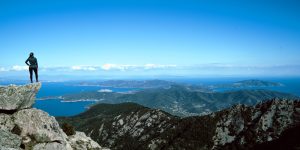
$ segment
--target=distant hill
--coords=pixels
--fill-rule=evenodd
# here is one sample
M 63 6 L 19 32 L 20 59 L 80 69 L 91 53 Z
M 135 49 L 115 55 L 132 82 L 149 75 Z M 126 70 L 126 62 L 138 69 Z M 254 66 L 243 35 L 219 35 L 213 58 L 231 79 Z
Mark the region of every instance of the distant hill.
M 252 80 L 245 80 L 232 83 L 226 84 L 218 84 L 210 86 L 210 88 L 243 88 L 260 87 L 270 87 L 283 86 L 283 84 L 275 82 L 266 81 L 260 80 L 250 79 Z
M 109 103 L 116 104 L 114 103 L 132 102 L 140 104 L 151 108 L 160 109 L 165 111 L 171 114 L 181 116 L 185 116 L 202 115 L 217 111 L 231 106 L 235 104 L 240 104 L 253 105 L 258 103 L 267 99 L 278 98 L 284 98 L 295 99 L 299 97 L 290 94 L 273 91 L 265 90 L 243 90 L 228 92 L 217 92 L 211 93 L 194 91 L 184 86 L 177 85 L 173 85 L 168 88 L 147 89 L 133 93 L 117 93 L 109 92 L 111 93 L 103 92 L 84 92 L 75 94 L 71 94 L 63 96 L 63 100 L 68 101 L 82 100 L 89 99 L 99 100 L 103 103 Z
M 98 104 L 92 107 L 84 113 L 71 117 L 60 117 L 56 119 L 61 123 L 66 122 L 72 124 L 78 130 L 84 132 L 93 139 L 102 145 L 116 150 L 131 149 L 218 149 L 256 149 L 271 148 L 279 144 L 286 144 L 286 148 L 290 148 L 299 147 L 299 143 L 291 137 L 300 137 L 291 131 L 299 132 L 300 114 L 300 102 L 298 101 L 273 99 L 252 107 L 248 107 L 244 105 L 236 105 L 230 108 L 207 115 L 203 116 L 197 116 L 182 118 L 177 117 L 160 110 L 147 108 L 137 104 L 132 103 L 110 104 Z M 291 139 L 291 142 L 285 140 L 282 138 Z
M 179 85 L 184 86 L 189 89 L 191 90 L 205 92 L 211 92 L 213 91 L 204 86 L 187 84 L 170 81 L 160 80 L 109 80 L 107 81 L 90 81 L 82 82 L 78 84 L 75 85 L 80 86 L 97 86 L 104 87 L 123 88 L 132 88 L 143 89 L 162 88 L 169 88 L 174 85 Z
M 212 92 L 216 89 L 224 88 L 225 89 L 231 89 L 238 88 L 236 89 L 244 88 L 242 89 L 253 88 L 258 88 L 273 87 L 284 86 L 283 84 L 275 82 L 260 80 L 254 79 L 250 79 L 248 80 L 244 80 L 231 83 L 223 84 L 202 85 L 198 84 L 190 84 L 177 82 L 161 80 L 118 80 L 96 81 L 88 81 L 77 83 L 75 84 L 78 86 L 98 86 L 103 87 L 124 88 L 135 88 L 140 89 L 161 88 L 170 88 L 170 87 L 175 85 L 184 86 L 191 90 L 195 91 L 206 92 Z
M 177 84 L 177 83 L 169 81 L 161 80 L 107 80 L 109 81 L 104 81 L 86 82 L 82 82 L 78 85 L 83 86 L 95 86 L 95 85 L 103 87 L 108 87 L 125 88 L 153 88 L 168 87 L 172 85 Z

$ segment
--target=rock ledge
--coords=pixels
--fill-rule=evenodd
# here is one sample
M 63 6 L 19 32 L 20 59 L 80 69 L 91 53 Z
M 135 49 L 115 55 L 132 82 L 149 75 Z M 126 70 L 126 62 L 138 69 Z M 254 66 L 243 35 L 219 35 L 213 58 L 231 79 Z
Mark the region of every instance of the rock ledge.
M 60 127 L 58 123 L 54 117 L 43 111 L 35 108 L 31 108 L 35 101 L 35 96 L 41 87 L 41 83 L 36 83 L 22 86 L 11 85 L 4 87 L 5 86 L 0 87 L 0 150 L 23 150 L 21 149 L 29 150 L 103 150 L 101 146 L 90 138 L 79 132 L 78 132 L 73 136 L 67 136 Z
M 0 110 L 4 111 L 17 110 L 28 108 L 31 108 L 35 101 L 35 96 L 41 87 L 41 83 L 39 82 L 40 83 L 35 83 L 22 86 L 18 86 L 14 85 L 4 86 L 0 87 Z

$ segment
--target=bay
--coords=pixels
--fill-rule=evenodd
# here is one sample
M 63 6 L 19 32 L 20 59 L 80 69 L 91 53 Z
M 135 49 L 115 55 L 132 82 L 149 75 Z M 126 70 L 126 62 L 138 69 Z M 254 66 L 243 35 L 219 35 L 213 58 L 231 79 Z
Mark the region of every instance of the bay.
M 35 105 L 34 103 L 33 107 L 40 109 L 49 113 L 50 115 L 55 116 L 73 116 L 85 111 L 91 105 L 96 103 L 97 102 L 92 100 L 86 101 L 68 102 L 64 102 L 63 103 L 61 99 L 49 99 L 45 100 L 36 100 Z M 61 82 L 45 82 L 47 83 L 43 83 L 41 88 L 36 97 L 39 98 L 51 96 L 61 96 L 66 94 L 70 94 L 83 92 L 92 91 L 96 91 L 105 89 L 106 90 L 110 90 L 113 92 L 125 92 L 134 90 L 138 90 L 139 89 L 127 88 L 115 88 L 95 86 L 74 86 L 73 84 Z

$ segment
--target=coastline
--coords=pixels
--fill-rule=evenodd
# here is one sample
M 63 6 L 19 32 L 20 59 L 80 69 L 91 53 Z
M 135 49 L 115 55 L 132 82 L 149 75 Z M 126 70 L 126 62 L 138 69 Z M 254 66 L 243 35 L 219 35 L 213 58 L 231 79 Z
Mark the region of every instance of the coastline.
M 97 102 L 105 100 L 103 99 L 98 100 L 96 99 L 81 99 L 77 100 L 62 100 L 60 101 L 66 103 L 79 102 Z

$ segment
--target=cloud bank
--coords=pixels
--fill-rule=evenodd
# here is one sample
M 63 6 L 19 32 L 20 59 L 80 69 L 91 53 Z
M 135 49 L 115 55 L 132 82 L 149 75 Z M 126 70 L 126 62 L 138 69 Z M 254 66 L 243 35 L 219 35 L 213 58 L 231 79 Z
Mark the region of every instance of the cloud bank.
M 131 71 L 136 70 L 134 71 L 143 70 L 148 70 L 163 69 L 167 69 L 176 68 L 179 66 L 175 65 L 171 65 L 153 64 L 136 65 L 126 64 L 115 64 L 107 63 L 109 64 L 97 65 L 76 65 L 69 67 L 43 67 L 42 69 L 46 70 L 53 69 L 55 70 L 56 68 L 62 70 L 63 68 L 66 72 L 67 70 L 70 71 Z
M 101 65 L 85 65 L 63 66 L 40 66 L 39 71 L 46 74 L 50 73 L 55 74 L 63 74 L 67 73 L 70 74 L 74 73 L 81 74 L 95 73 L 100 74 L 105 74 L 114 73 L 121 76 L 124 74 L 135 74 L 139 75 L 141 74 L 145 75 L 150 74 L 159 74 L 182 75 L 300 75 L 300 65 L 274 65 L 266 66 L 260 65 L 243 65 L 221 64 L 209 64 L 187 65 L 161 64 L 146 64 L 142 65 L 122 64 L 116 64 L 109 63 Z M 15 66 L 7 67 L 0 66 L 0 73 L 21 72 L 28 71 L 28 66 L 13 65 Z

